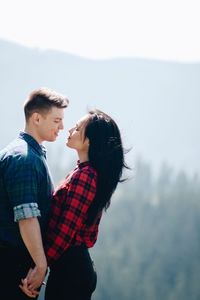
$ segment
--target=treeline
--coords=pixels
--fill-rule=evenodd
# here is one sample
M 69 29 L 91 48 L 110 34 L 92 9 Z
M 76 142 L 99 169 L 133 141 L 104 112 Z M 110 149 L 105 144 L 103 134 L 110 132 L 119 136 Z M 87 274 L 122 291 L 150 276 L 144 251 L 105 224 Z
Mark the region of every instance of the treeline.
M 142 161 L 137 161 L 135 176 L 119 187 L 113 199 L 112 205 L 104 216 L 100 229 L 99 239 L 91 253 L 95 261 L 98 274 L 98 287 L 94 296 L 93 300 L 163 300 L 200 300 L 200 294 L 200 183 L 197 175 L 190 178 L 183 172 L 175 174 L 170 167 L 163 165 L 157 179 L 153 178 L 150 166 Z
M 92 300 L 200 300 L 200 294 L 200 180 L 196 174 L 192 177 L 183 172 L 176 173 L 173 169 L 166 165 L 162 166 L 160 173 L 156 178 L 152 175 L 151 168 L 147 163 L 139 160 L 134 167 L 134 177 L 130 171 L 132 178 L 120 184 L 112 200 L 112 205 L 104 215 L 100 227 L 99 238 L 94 248 L 90 250 L 96 266 L 98 277 L 98 284 Z M 56 179 L 62 178 L 67 172 L 57 165 L 52 168 L 52 174 L 57 175 Z M 40 300 L 44 298 L 42 294 Z

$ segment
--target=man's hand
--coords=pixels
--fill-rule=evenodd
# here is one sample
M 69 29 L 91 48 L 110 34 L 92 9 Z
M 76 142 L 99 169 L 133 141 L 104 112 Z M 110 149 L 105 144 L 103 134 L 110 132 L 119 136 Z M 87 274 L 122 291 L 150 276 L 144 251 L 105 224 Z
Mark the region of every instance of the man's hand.
M 27 277 L 28 288 L 30 291 L 35 290 L 41 286 L 44 280 L 46 274 L 47 268 L 47 266 L 45 265 L 43 266 L 35 266 L 34 269 L 30 269 L 28 273 L 26 279 Z
M 19 286 L 22 291 L 28 296 L 32 298 L 34 298 L 39 295 L 39 292 L 37 291 L 31 291 L 28 289 L 28 285 L 27 278 L 21 280 L 22 284 L 20 285 Z
M 46 274 L 46 266 L 41 267 L 35 266 L 34 269 L 30 268 L 30 269 L 26 277 L 26 278 L 21 280 L 22 284 L 19 286 L 24 293 L 30 297 L 34 298 L 35 297 L 39 294 L 39 291 L 37 289 L 41 287 L 42 284 Z

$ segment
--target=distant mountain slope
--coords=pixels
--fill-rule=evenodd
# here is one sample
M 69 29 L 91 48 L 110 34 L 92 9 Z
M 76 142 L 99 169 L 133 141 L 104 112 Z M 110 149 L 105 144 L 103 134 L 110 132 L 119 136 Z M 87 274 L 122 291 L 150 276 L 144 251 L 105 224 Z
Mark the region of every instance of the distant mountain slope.
M 156 168 L 165 160 L 174 167 L 183 168 L 192 174 L 196 169 L 200 173 L 200 141 L 199 137 L 200 127 L 200 64 L 185 64 L 128 58 L 98 61 L 81 58 L 61 52 L 49 50 L 45 51 L 23 47 L 19 45 L 2 40 L 0 40 L 0 88 L 1 94 L 0 101 L 1 107 L 0 130 L 0 144 L 1 148 L 15 136 L 20 128 L 23 128 L 23 116 L 22 105 L 27 95 L 32 89 L 42 86 L 47 86 L 66 94 L 70 99 L 70 106 L 66 111 L 65 125 L 67 130 L 81 115 L 86 112 L 87 107 L 97 107 L 111 114 L 119 124 L 126 147 L 134 147 L 129 157 L 140 154 Z M 54 151 L 64 147 L 64 139 L 67 134 L 65 129 L 56 143 L 50 147 Z

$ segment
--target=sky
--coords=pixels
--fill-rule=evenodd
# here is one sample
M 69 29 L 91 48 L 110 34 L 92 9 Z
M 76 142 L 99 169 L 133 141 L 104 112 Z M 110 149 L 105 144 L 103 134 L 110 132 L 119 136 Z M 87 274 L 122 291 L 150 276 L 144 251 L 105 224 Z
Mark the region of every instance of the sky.
M 135 57 L 179 61 L 200 61 L 200 19 L 199 15 L 200 9 L 200 0 L 98 0 L 52 0 L 0 0 L 0 39 L 10 40 L 29 47 L 35 47 L 45 49 L 56 49 L 91 59 L 106 59 L 120 57 Z

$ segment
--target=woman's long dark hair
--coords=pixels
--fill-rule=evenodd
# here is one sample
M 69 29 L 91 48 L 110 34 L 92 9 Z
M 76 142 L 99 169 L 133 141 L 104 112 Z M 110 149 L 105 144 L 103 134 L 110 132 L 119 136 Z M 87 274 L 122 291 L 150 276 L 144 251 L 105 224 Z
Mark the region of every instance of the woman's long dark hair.
M 87 225 L 91 225 L 98 213 L 104 209 L 105 210 L 109 207 L 112 195 L 116 188 L 118 183 L 124 180 L 121 180 L 122 173 L 123 167 L 128 168 L 125 163 L 124 158 L 124 150 L 122 144 L 120 132 L 118 127 L 114 120 L 109 116 L 103 112 L 99 110 L 93 110 L 89 112 L 89 119 L 87 122 L 85 129 L 85 135 L 89 140 L 89 150 L 88 154 L 91 165 L 96 169 L 97 173 L 97 189 L 95 199 L 89 209 L 88 216 L 86 223 Z

